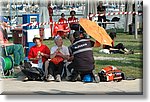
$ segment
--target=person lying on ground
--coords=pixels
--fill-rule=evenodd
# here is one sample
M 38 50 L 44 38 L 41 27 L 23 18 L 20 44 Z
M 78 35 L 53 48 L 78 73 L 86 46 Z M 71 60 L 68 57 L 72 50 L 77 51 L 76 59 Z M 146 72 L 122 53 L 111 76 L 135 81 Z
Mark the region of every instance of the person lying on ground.
M 124 43 L 120 43 L 116 45 L 114 45 L 116 36 L 116 33 L 115 32 L 111 32 L 109 35 L 113 41 L 112 42 L 112 46 L 107 45 L 103 45 L 103 49 L 108 49 L 110 53 L 114 54 L 112 53 L 116 54 L 114 53 L 127 54 L 132 54 L 135 52 L 133 50 L 129 50 L 122 44 Z

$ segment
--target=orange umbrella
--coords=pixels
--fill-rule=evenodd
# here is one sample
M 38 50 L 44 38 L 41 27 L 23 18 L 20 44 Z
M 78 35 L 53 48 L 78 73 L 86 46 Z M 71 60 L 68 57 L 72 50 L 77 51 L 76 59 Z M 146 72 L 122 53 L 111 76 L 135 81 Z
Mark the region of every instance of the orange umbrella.
M 103 44 L 104 45 L 108 45 L 112 46 L 111 42 L 112 44 L 112 40 L 105 30 L 105 29 L 101 27 L 96 23 L 84 18 L 81 18 L 79 21 L 79 23 L 83 28 L 86 32 L 88 34 L 100 43 L 100 45 Z

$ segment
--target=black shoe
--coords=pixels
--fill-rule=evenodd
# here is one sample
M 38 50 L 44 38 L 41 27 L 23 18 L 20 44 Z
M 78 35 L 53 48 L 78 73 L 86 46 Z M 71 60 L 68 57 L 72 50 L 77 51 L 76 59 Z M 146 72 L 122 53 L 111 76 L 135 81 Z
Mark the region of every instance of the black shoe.
M 132 53 L 130 54 L 134 54 L 134 51 L 132 50 L 128 51 Z

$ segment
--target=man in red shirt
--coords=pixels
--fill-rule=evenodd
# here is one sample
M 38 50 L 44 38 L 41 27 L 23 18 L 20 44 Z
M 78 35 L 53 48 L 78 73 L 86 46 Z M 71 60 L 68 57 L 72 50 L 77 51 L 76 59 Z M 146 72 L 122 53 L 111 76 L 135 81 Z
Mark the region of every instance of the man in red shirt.
M 61 17 L 58 21 L 58 22 L 63 23 L 67 22 L 67 19 L 65 19 L 65 14 L 63 13 L 62 12 Z
M 32 67 L 37 67 L 36 71 L 38 69 L 39 69 L 38 72 L 41 68 L 42 71 L 43 64 L 44 64 L 46 60 L 48 60 L 49 57 L 50 59 L 50 52 L 49 48 L 45 45 L 42 44 L 42 38 L 41 40 L 40 35 L 35 35 L 33 39 L 33 41 L 35 44 L 35 46 L 32 46 L 29 51 L 28 56 L 29 61 L 33 62 L 31 63 Z M 22 80 L 25 81 L 32 79 L 33 81 L 33 77 L 35 77 L 31 71 L 24 69 L 21 71 L 25 74 L 25 78 Z M 44 71 L 43 75 L 45 73 Z M 42 62 L 41 60 L 42 58 Z
M 76 12 L 75 11 L 71 11 L 70 13 L 71 17 L 68 18 L 68 19 L 70 26 L 71 30 L 79 30 L 79 25 L 77 21 L 79 19 L 75 17 Z
M 50 51 L 48 47 L 46 45 L 42 44 L 42 38 L 41 40 L 40 35 L 35 35 L 33 39 L 33 41 L 35 44 L 35 46 L 32 46 L 29 51 L 28 56 L 29 61 L 32 61 L 31 65 L 33 66 L 31 67 L 37 67 L 37 68 L 33 68 L 34 70 L 36 69 L 36 72 L 37 70 L 38 69 L 38 72 L 40 70 L 41 70 L 40 72 L 43 71 L 42 67 L 46 60 L 48 60 L 49 57 L 50 59 Z M 25 81 L 32 79 L 32 80 L 36 78 L 32 78 L 35 77 L 33 73 L 31 73 L 31 71 L 24 69 L 21 71 L 25 74 L 25 78 L 22 80 Z M 43 75 L 45 73 L 44 71 Z M 42 62 L 41 60 L 42 57 Z
M 67 19 L 65 19 L 65 14 L 63 13 L 62 12 L 61 17 L 58 21 L 58 25 L 55 25 L 54 30 L 57 30 L 55 32 L 56 34 L 54 35 L 58 35 L 62 37 L 66 37 L 68 32 L 70 32 L 70 30 L 67 23 Z
M 31 63 L 38 64 L 39 56 L 38 58 L 38 54 L 40 51 L 40 56 L 42 56 L 42 60 L 43 64 L 46 60 L 48 60 L 49 57 L 50 59 L 50 51 L 48 47 L 46 45 L 42 44 L 42 41 L 39 35 L 35 35 L 33 41 L 35 44 L 35 46 L 32 46 L 29 51 L 28 55 L 28 59 L 31 61 L 33 62 Z

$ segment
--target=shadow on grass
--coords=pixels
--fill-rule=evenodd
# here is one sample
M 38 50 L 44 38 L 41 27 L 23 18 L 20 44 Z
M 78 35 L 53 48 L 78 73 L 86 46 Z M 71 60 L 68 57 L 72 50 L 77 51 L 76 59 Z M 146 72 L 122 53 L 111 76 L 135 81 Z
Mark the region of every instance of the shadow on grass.
M 125 43 L 141 43 L 142 45 L 143 41 L 142 40 L 138 40 L 129 39 L 125 40 L 119 40 L 115 41 L 117 42 L 120 43 L 118 42 Z
M 139 46 L 127 45 L 126 47 L 129 49 L 131 49 L 135 51 L 135 50 L 139 50 L 142 51 L 143 50 L 143 46 L 141 46 L 143 45 Z
M 96 65 L 100 65 L 107 66 L 109 65 L 116 66 L 129 67 L 142 68 L 143 64 L 141 61 L 133 60 L 125 61 L 127 60 L 123 61 L 119 61 L 115 60 L 116 61 L 112 60 L 113 61 L 109 60 L 99 60 L 101 61 L 96 61 Z

